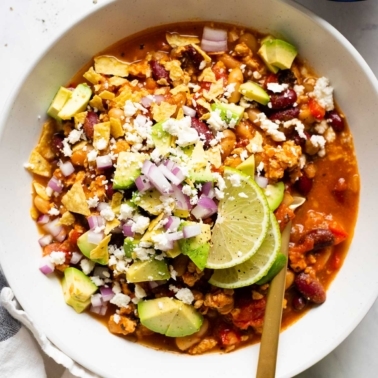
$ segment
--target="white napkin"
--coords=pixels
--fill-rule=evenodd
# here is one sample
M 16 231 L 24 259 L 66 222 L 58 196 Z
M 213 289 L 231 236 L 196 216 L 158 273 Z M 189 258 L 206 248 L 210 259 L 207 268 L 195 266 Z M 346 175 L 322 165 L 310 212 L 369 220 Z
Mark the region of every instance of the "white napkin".
M 0 302 L 0 378 L 46 378 L 43 360 L 39 352 L 36 342 L 37 341 L 43 351 L 50 357 L 67 369 L 61 378 L 69 378 L 73 377 L 86 378 L 101 378 L 93 373 L 92 373 L 75 362 L 52 344 L 45 335 L 38 330 L 26 312 L 21 309 L 15 299 L 12 291 L 9 287 L 5 287 L 6 283 L 5 279 L 0 269 L 0 289 L 1 289 Z

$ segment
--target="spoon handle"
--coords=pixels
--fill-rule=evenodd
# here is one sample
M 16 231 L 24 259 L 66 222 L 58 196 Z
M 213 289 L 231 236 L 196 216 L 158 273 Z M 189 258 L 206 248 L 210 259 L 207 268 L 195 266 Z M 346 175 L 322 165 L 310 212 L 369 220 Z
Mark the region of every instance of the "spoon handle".
M 286 265 L 273 279 L 270 284 L 267 300 L 263 329 L 260 346 L 260 350 L 257 371 L 256 378 L 274 378 L 276 369 L 277 354 L 282 314 L 282 305 L 285 291 Z M 281 251 L 287 258 L 289 244 L 291 225 L 291 221 L 285 228 L 282 235 Z

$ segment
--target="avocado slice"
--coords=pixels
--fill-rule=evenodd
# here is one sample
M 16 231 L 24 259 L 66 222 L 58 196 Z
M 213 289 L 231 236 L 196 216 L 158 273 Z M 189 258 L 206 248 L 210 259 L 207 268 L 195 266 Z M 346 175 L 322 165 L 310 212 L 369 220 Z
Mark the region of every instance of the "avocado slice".
M 190 159 L 187 164 L 189 171 L 189 179 L 193 182 L 209 182 L 209 181 L 213 182 L 215 179 L 211 171 L 210 166 L 208 162 L 208 158 L 204 149 L 204 145 L 202 141 L 198 141 L 194 147 L 191 154 Z
M 267 105 L 270 100 L 270 97 L 266 91 L 260 86 L 258 84 L 251 81 L 248 81 L 240 85 L 239 90 L 240 93 L 249 100 L 253 100 L 263 105 Z
M 181 250 L 177 241 L 174 241 L 173 244 L 173 249 L 166 251 L 165 252 L 166 256 L 170 258 L 174 258 L 181 254 Z
M 161 208 L 160 210 L 158 206 L 162 203 L 160 199 L 161 195 L 161 194 L 157 189 L 153 188 L 153 189 L 148 190 L 143 193 L 135 192 L 132 196 L 132 203 L 140 207 L 149 213 L 153 215 L 157 215 L 161 213 Z
M 240 171 L 253 178 L 255 174 L 255 159 L 254 155 L 251 155 L 244 161 L 235 168 Z
M 69 306 L 73 307 L 76 312 L 81 313 L 90 305 L 91 301 L 91 295 L 97 291 L 98 287 L 93 283 L 89 277 L 85 275 L 82 271 L 73 267 L 64 269 L 64 276 L 62 280 L 62 285 L 63 293 L 65 301 Z
M 267 186 L 264 191 L 270 208 L 272 211 L 276 210 L 281 203 L 283 199 L 285 186 L 283 182 L 282 181 L 272 185 L 267 185 Z
M 162 280 L 166 280 L 170 278 L 170 275 L 167 264 L 164 260 L 151 259 L 146 261 L 135 261 L 128 269 L 126 273 L 126 278 L 128 282 L 134 283 L 152 281 Z
M 135 240 L 134 238 L 130 237 L 126 237 L 124 240 L 123 248 L 125 253 L 125 256 L 128 258 L 132 258 L 132 256 L 134 249 L 139 242 L 139 240 Z
M 199 269 L 203 270 L 206 266 L 208 255 L 210 249 L 211 231 L 211 225 L 201 223 L 201 234 L 191 238 L 185 239 L 181 239 L 178 241 L 181 252 L 189 257 Z M 179 230 L 181 230 L 187 225 L 199 224 L 196 222 L 185 221 L 180 225 Z
M 293 62 L 297 54 L 297 50 L 294 46 L 287 42 L 280 39 L 273 39 L 265 41 L 258 52 L 258 53 L 262 58 L 265 62 L 265 63 L 280 69 L 290 69 Z
M 127 151 L 123 151 L 118 154 L 116 169 L 114 175 L 113 188 L 117 190 L 122 190 L 127 189 L 135 183 L 135 179 L 140 175 L 141 171 L 141 165 L 148 157 L 146 154 L 142 153 Z
M 138 302 L 138 313 L 142 324 L 147 328 L 155 332 L 171 337 L 181 337 L 193 334 L 199 330 L 203 322 L 203 318 L 201 314 L 196 311 L 193 307 L 178 300 L 166 297 L 149 300 Z
M 108 261 L 109 261 L 108 244 L 110 240 L 111 236 L 109 235 L 102 240 L 98 245 L 88 242 L 88 235 L 89 231 L 86 232 L 77 239 L 77 244 L 80 250 L 83 254 L 85 256 L 89 259 L 101 265 L 107 265 Z
M 57 120 L 62 120 L 58 116 L 58 114 L 63 107 L 70 98 L 71 98 L 72 93 L 73 92 L 68 89 L 64 87 L 60 87 L 49 107 L 47 111 L 47 114 L 53 118 Z
M 215 103 L 211 104 L 211 109 L 214 111 L 218 110 L 220 112 L 220 116 L 222 120 L 229 124 L 233 122 L 236 126 L 240 121 L 243 116 L 244 112 L 245 109 L 243 107 L 236 105 L 232 103 L 222 103 L 218 102 L 220 103 Z
M 161 156 L 166 156 L 169 154 L 169 150 L 171 146 L 173 138 L 171 134 L 170 134 L 164 130 L 162 124 L 163 126 L 164 121 L 156 123 L 154 126 L 151 127 L 151 136 L 156 148 L 157 148 Z
M 71 96 L 61 109 L 57 115 L 60 119 L 67 120 L 71 118 L 76 114 L 81 112 L 85 110 L 92 94 L 91 88 L 86 84 L 79 84 L 72 92 Z
M 258 49 L 258 53 L 268 68 L 271 72 L 276 73 L 279 71 L 279 68 L 272 65 L 268 62 L 268 59 L 267 48 L 265 44 L 266 43 L 262 44 L 259 50 Z M 265 42 L 267 42 L 266 40 Z

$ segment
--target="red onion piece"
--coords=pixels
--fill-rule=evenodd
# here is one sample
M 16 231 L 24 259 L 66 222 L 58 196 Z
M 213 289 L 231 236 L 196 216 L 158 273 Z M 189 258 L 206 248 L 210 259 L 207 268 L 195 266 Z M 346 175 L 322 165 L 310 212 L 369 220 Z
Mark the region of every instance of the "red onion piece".
M 130 225 L 124 224 L 122 228 L 124 236 L 129 237 L 134 237 L 134 233 L 135 234 L 132 230 L 132 225 Z
M 203 32 L 202 38 L 205 39 L 212 41 L 222 41 L 227 40 L 227 31 L 222 29 L 219 29 L 211 28 L 207 26 L 205 26 Z
M 83 257 L 83 255 L 81 253 L 77 252 L 72 252 L 72 257 L 71 255 L 70 263 L 74 265 L 78 264 Z
M 162 173 L 171 183 L 175 185 L 179 185 L 183 180 L 184 178 L 181 179 L 174 175 L 165 165 L 162 164 L 158 166 L 159 169 Z
M 226 51 L 228 50 L 227 41 L 228 40 L 218 41 L 211 41 L 206 39 L 202 39 L 201 44 L 201 48 L 206 52 L 221 52 Z
M 100 314 L 101 316 L 105 316 L 107 311 L 107 307 L 108 308 L 107 304 L 103 304 L 100 309 Z
M 173 192 L 172 196 L 176 201 L 176 208 L 179 210 L 188 210 L 192 209 L 192 205 L 190 203 L 190 198 L 182 192 L 182 186 L 180 185 L 178 186 L 172 185 Z
M 173 192 L 172 186 L 166 178 L 161 172 L 155 164 L 151 163 L 150 169 L 146 175 L 150 181 L 159 192 L 164 195 L 171 193 Z
M 98 215 L 92 215 L 87 218 L 87 219 L 90 230 L 93 230 L 99 227 L 105 226 L 105 220 L 102 216 Z
M 44 256 L 41 260 L 39 268 L 42 273 L 46 275 L 51 273 L 54 271 L 55 267 L 53 263 L 50 260 L 49 256 Z
M 176 241 L 184 238 L 184 236 L 183 231 L 176 231 L 178 232 L 168 233 L 167 232 L 166 236 L 169 241 Z
M 53 238 L 51 235 L 45 235 L 38 240 L 38 241 L 41 247 L 43 247 L 50 244 L 52 242 Z
M 163 164 L 171 171 L 176 167 L 176 163 L 171 160 L 167 159 L 165 160 L 164 160 Z
M 144 97 L 141 100 L 142 105 L 146 108 L 150 107 L 153 103 L 159 104 L 163 101 L 164 97 L 163 95 L 148 95 Z
M 54 237 L 58 236 L 61 232 L 63 228 L 63 226 L 59 223 L 60 219 L 61 218 L 57 218 L 52 221 L 42 226 L 43 230 L 47 232 Z
M 39 224 L 45 224 L 49 222 L 50 220 L 50 219 L 49 215 L 45 214 L 43 214 L 38 217 L 37 222 Z
M 115 294 L 110 287 L 101 286 L 100 288 L 100 292 L 102 296 L 102 300 L 103 302 L 107 302 L 111 300 L 114 296 Z
M 101 294 L 95 294 L 91 296 L 91 303 L 93 307 L 98 307 L 102 306 L 102 303 Z
M 200 224 L 196 224 L 194 225 L 188 225 L 183 227 L 183 234 L 184 238 L 189 238 L 194 237 L 200 234 L 201 232 L 201 226 Z
M 183 111 L 186 116 L 190 116 L 191 118 L 196 116 L 196 110 L 192 108 L 185 105 L 182 106 Z
M 215 195 L 215 192 L 213 186 L 213 182 L 207 182 L 202 185 L 202 194 L 207 197 L 212 199 Z
M 159 286 L 163 285 L 167 283 L 167 280 L 158 280 L 156 281 L 149 281 L 148 283 L 148 287 L 149 285 L 150 289 L 153 289 Z
M 69 161 L 66 162 L 61 164 L 60 167 L 59 167 L 63 175 L 66 177 L 72 174 L 75 170 L 73 164 Z
M 173 216 L 169 216 L 168 219 L 167 223 L 164 226 L 167 231 L 171 231 L 172 232 L 177 230 L 178 226 L 179 226 L 181 221 L 179 217 Z
M 88 233 L 88 238 L 87 236 L 88 243 L 94 244 L 98 245 L 103 239 L 104 238 L 104 234 L 102 232 L 98 233 L 95 232 L 91 230 Z
M 149 160 L 145 160 L 147 161 L 144 161 L 141 171 L 143 174 L 147 176 L 148 173 L 150 169 L 154 164 Z
M 96 165 L 98 169 L 104 169 L 111 168 L 113 165 L 110 155 L 102 155 L 104 156 L 100 156 L 96 157 Z
M 153 188 L 153 186 L 152 184 L 145 175 L 141 174 L 135 181 L 136 186 L 139 192 L 143 193 L 143 192 L 152 188 Z
M 58 242 L 62 242 L 66 239 L 67 235 L 67 233 L 63 226 L 62 229 L 59 234 L 55 236 L 55 238 Z
M 101 308 L 101 306 L 96 307 L 92 306 L 90 308 L 90 312 L 100 315 L 101 311 L 102 306 Z
M 265 188 L 266 188 L 268 184 L 268 179 L 266 177 L 262 176 L 260 176 L 256 175 L 255 178 L 255 182 L 260 186 L 258 187 Z
M 49 181 L 47 185 L 49 187 L 55 192 L 60 193 L 62 191 L 63 187 L 60 181 L 54 175 Z
M 180 168 L 180 167 L 176 165 L 171 171 L 178 179 L 179 181 L 180 179 L 180 184 L 183 180 L 184 182 L 185 177 L 186 177 L 183 172 Z
M 217 205 L 212 199 L 205 196 L 201 196 L 195 208 L 191 211 L 192 215 L 196 217 L 198 219 L 204 219 L 216 213 L 217 211 Z

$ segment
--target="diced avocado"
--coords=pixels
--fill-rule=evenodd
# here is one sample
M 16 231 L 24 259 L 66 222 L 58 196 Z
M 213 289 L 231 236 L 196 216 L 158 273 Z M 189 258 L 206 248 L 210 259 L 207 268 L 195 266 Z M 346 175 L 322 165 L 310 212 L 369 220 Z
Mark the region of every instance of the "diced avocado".
M 162 209 L 157 206 L 161 205 L 161 199 L 160 201 L 161 194 L 157 189 L 153 188 L 142 193 L 137 192 L 133 194 L 132 202 L 146 211 L 153 215 L 157 215 L 161 213 Z
M 134 239 L 136 238 L 127 237 L 124 239 L 124 243 L 123 247 L 125 254 L 126 257 L 128 258 L 132 258 L 132 254 L 136 245 L 139 243 L 139 240 Z
M 282 181 L 272 185 L 267 185 L 264 192 L 268 202 L 269 208 L 273 211 L 278 208 L 278 207 L 282 201 L 284 196 L 284 192 L 285 186 L 283 182 Z
M 189 178 L 191 181 L 200 183 L 207 182 L 214 182 L 215 180 L 214 176 L 211 171 L 209 167 L 205 167 L 207 168 L 199 171 L 190 171 L 189 174 Z
M 132 264 L 128 269 L 126 273 L 126 277 L 127 281 L 133 283 L 150 281 L 163 280 L 169 279 L 170 275 L 167 264 L 164 260 L 151 259 L 146 261 L 137 261 Z
M 210 108 L 214 111 L 219 111 L 221 119 L 230 125 L 234 126 L 238 124 L 243 116 L 244 112 L 245 109 L 243 107 L 236 105 L 232 103 L 213 103 Z
M 194 182 L 206 182 L 215 180 L 210 168 L 208 161 L 208 158 L 204 149 L 202 140 L 196 143 L 196 144 L 192 152 L 190 159 L 187 164 L 187 166 L 189 169 L 189 179 Z
M 92 94 L 91 88 L 86 84 L 79 84 L 73 91 L 71 96 L 59 112 L 58 115 L 59 119 L 67 120 L 71 118 L 76 114 L 81 112 L 85 110 Z
M 89 231 L 86 232 L 77 239 L 77 244 L 81 252 L 89 259 L 93 261 L 102 265 L 107 265 L 109 258 L 108 248 L 107 247 L 110 240 L 110 235 L 104 238 L 98 245 L 88 242 L 88 237 Z
M 149 300 L 138 302 L 138 313 L 142 324 L 147 328 L 155 332 L 171 337 L 181 337 L 193 334 L 199 330 L 203 322 L 203 318 L 201 314 L 196 311 L 193 307 L 178 300 L 166 297 Z
M 90 305 L 91 301 L 91 295 L 95 293 L 98 288 L 91 280 L 91 279 L 78 269 L 71 267 L 64 270 L 64 276 L 62 280 L 62 286 L 65 302 L 69 305 L 73 307 L 76 312 L 81 313 Z
M 261 47 L 259 51 L 260 55 L 266 63 L 271 65 L 280 69 L 290 69 L 293 62 L 297 54 L 297 50 L 294 46 L 287 42 L 280 39 L 273 39 L 265 42 Z M 263 52 L 260 53 L 261 48 L 263 48 Z
M 254 155 L 251 155 L 244 161 L 235 168 L 253 178 L 255 174 L 255 159 Z
M 127 189 L 135 183 L 135 179 L 140 175 L 142 163 L 149 157 L 145 154 L 136 152 L 127 151 L 123 151 L 119 153 L 117 160 L 117 166 L 114 174 L 113 187 L 114 189 L 119 190 Z
M 70 98 L 72 94 L 72 91 L 64 87 L 60 87 L 53 100 L 50 105 L 49 109 L 47 110 L 47 114 L 53 118 L 59 120 L 58 114 L 63 107 Z
M 151 129 L 151 136 L 156 148 L 158 149 L 159 153 L 163 156 L 167 156 L 172 142 L 172 135 L 165 131 L 163 129 L 162 124 L 165 122 L 157 122 Z
M 262 285 L 271 281 L 282 269 L 282 268 L 286 266 L 286 263 L 287 259 L 285 255 L 279 252 L 273 264 L 266 275 L 256 282 L 256 284 L 261 285 Z
M 251 81 L 248 81 L 240 85 L 239 90 L 240 93 L 249 100 L 253 100 L 263 105 L 267 105 L 270 100 L 270 97 L 266 91 L 260 86 L 258 84 Z
M 166 256 L 170 258 L 174 258 L 181 254 L 181 250 L 177 241 L 174 241 L 173 244 L 173 249 L 166 251 L 165 252 Z
M 178 241 L 182 253 L 190 258 L 199 269 L 203 270 L 206 266 L 210 245 L 209 241 L 211 240 L 211 229 L 210 225 L 201 223 L 201 234 L 191 238 L 185 239 L 181 239 Z M 186 221 L 180 224 L 179 230 L 182 230 L 184 226 L 190 225 L 199 224 L 195 222 Z
M 268 35 L 261 40 L 261 45 L 262 45 L 268 41 L 270 41 L 276 38 L 272 37 L 274 36 Z
M 271 72 L 276 73 L 279 71 L 279 68 L 274 66 L 269 63 L 267 59 L 268 59 L 267 54 L 266 43 L 262 44 L 259 50 L 258 49 L 258 53 L 268 68 Z

